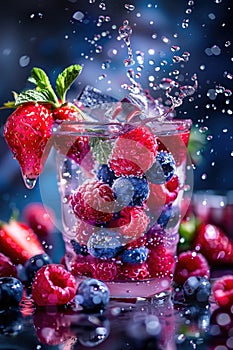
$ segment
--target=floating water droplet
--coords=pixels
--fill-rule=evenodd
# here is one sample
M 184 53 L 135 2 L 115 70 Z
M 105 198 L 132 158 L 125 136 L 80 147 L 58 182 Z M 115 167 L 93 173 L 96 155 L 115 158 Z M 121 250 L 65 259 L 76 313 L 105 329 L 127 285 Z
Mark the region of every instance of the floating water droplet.
M 207 174 L 205 173 L 203 174 L 202 174 L 201 178 L 202 180 L 206 180 L 207 178 Z
M 182 28 L 184 29 L 188 28 L 189 24 L 189 19 L 184 19 L 182 22 Z
M 217 45 L 213 45 L 211 48 L 211 52 L 215 55 L 220 55 L 221 54 L 221 50 L 219 46 Z
M 32 189 L 34 188 L 36 184 L 37 178 L 29 178 L 25 175 L 23 175 L 23 178 L 25 185 L 28 189 Z
M 129 11 L 133 11 L 135 8 L 135 6 L 131 4 L 125 4 L 124 7 Z
M 207 96 L 210 98 L 208 99 L 215 100 L 217 96 L 217 93 L 215 89 L 209 89 L 207 93 Z
M 225 43 L 225 47 L 229 47 L 231 45 L 231 41 L 226 41 Z
M 101 53 L 103 49 L 103 47 L 101 46 L 97 46 L 95 50 L 96 53 Z
M 82 11 L 78 11 L 74 13 L 73 16 L 74 19 L 79 21 L 83 21 L 82 20 L 84 17 L 84 13 L 80 12 Z
M 207 16 L 212 20 L 216 19 L 216 17 L 214 13 L 211 13 Z
M 233 78 L 233 74 L 229 72 L 225 71 L 224 73 L 224 77 L 226 77 L 228 79 L 232 80 Z
M 30 62 L 30 57 L 26 55 L 22 56 L 21 56 L 19 60 L 19 65 L 22 67 L 26 67 Z
M 188 85 L 184 86 L 181 86 L 180 88 L 181 94 L 182 92 L 183 97 L 190 96 L 194 94 L 196 90 L 195 87 Z
M 106 10 L 106 4 L 102 2 L 99 4 L 99 8 L 103 10 Z
M 205 70 L 205 65 L 201 65 L 200 67 L 200 71 L 201 69 L 202 71 Z
M 180 47 L 176 45 L 173 45 L 171 48 L 172 53 L 173 52 L 176 52 L 180 50 Z

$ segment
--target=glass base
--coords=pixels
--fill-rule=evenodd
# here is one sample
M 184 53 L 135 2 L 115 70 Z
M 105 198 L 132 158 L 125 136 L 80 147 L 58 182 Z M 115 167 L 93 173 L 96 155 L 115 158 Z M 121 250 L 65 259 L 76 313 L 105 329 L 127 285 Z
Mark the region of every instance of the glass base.
M 128 299 L 151 299 L 156 300 L 161 299 L 165 299 L 171 295 L 172 288 L 172 284 L 171 279 L 167 278 L 156 278 L 152 279 L 138 282 L 130 281 L 131 282 L 125 281 L 119 282 L 115 281 L 113 282 L 109 282 L 103 281 L 109 287 L 110 295 L 111 299 L 119 299 L 123 300 Z M 82 279 L 78 278 L 78 283 L 82 281 Z

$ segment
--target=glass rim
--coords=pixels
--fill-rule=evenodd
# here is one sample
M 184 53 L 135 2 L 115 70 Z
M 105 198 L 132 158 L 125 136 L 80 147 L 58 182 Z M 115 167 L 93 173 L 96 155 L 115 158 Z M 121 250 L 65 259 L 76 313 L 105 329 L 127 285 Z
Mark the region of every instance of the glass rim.
M 108 122 L 104 121 L 77 120 L 66 120 L 56 126 L 54 133 L 55 135 L 70 134 L 83 134 L 84 131 L 95 131 L 98 129 L 105 131 L 113 131 L 115 128 L 115 132 L 126 132 L 131 130 L 130 126 L 131 127 L 137 127 L 144 126 L 156 130 L 152 130 L 159 135 L 175 133 L 184 132 L 190 131 L 192 126 L 192 120 L 187 118 L 187 119 L 176 118 L 161 120 L 152 118 L 151 122 L 148 117 L 148 120 L 145 124 L 145 120 L 138 121 L 133 123 L 127 122 L 124 123 L 122 122 L 112 120 Z M 156 127 L 161 126 L 156 129 Z M 166 127 L 164 130 L 164 125 Z M 168 127 L 171 126 L 171 128 Z M 176 128 L 173 127 L 176 126 Z

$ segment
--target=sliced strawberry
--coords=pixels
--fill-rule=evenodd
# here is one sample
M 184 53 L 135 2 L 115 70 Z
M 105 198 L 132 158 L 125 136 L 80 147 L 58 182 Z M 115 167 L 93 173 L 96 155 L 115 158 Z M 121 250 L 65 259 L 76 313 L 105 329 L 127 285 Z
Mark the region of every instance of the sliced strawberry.
M 233 303 L 233 276 L 231 275 L 225 275 L 215 281 L 212 288 L 213 294 L 216 301 L 220 306 L 225 307 L 231 307 Z
M 13 277 L 17 277 L 17 271 L 16 267 L 12 262 L 9 257 L 5 256 L 4 254 L 0 253 L 0 277 L 8 277 L 12 276 Z
M 9 257 L 13 263 L 18 264 L 23 264 L 30 258 L 36 255 L 45 253 L 43 248 L 38 238 L 32 229 L 24 223 L 15 221 L 14 219 L 9 222 L 2 225 L 0 232 L 0 246 L 1 252 Z
M 233 243 L 225 234 L 221 229 L 214 225 L 210 224 L 203 224 L 198 227 L 197 231 L 196 236 L 193 243 L 193 248 L 197 251 L 203 254 L 211 265 L 228 264 L 233 264 Z

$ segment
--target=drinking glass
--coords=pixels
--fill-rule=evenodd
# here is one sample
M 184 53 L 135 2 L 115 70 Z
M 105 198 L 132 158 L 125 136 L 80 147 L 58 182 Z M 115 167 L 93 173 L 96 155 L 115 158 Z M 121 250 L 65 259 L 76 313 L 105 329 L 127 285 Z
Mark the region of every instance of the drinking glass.
M 65 247 L 64 263 L 69 271 L 80 281 L 88 277 L 100 279 L 107 284 L 112 298 L 149 298 L 168 295 L 171 290 L 179 237 L 178 230 L 180 222 L 189 204 L 187 193 L 191 193 L 192 183 L 190 175 L 187 183 L 187 170 L 191 168 L 188 159 L 187 147 L 192 122 L 187 119 L 160 119 L 139 111 L 131 113 L 128 107 L 123 111 L 116 106 L 109 119 L 109 107 L 101 106 L 88 112 L 87 120 L 63 122 L 54 133 L 58 179 Z

